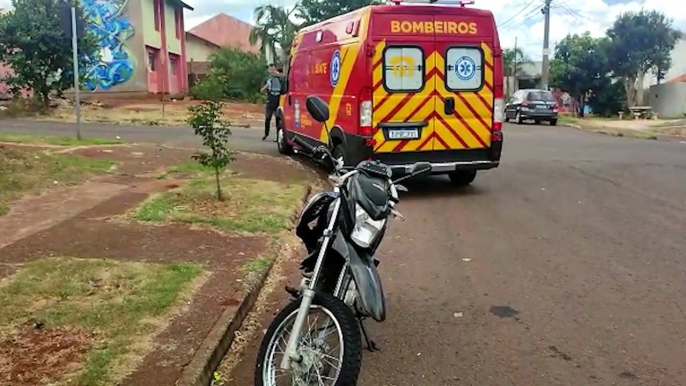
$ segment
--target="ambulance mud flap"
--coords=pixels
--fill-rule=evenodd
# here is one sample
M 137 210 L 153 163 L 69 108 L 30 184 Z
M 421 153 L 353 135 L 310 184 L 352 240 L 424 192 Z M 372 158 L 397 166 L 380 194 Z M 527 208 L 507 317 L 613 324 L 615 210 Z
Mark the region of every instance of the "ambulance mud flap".
M 365 253 L 359 254 L 355 249 L 345 238 L 339 229 L 336 233 L 332 248 L 337 252 L 348 262 L 356 285 L 361 298 L 362 306 L 373 319 L 379 322 L 385 321 L 386 316 L 385 303 L 382 285 L 373 257 Z

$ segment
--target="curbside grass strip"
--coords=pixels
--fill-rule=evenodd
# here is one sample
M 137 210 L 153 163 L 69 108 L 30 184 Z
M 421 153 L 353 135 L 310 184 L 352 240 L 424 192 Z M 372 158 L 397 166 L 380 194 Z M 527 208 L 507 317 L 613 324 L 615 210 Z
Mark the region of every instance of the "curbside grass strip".
M 176 386 L 206 386 L 210 385 L 214 374 L 233 342 L 236 334 L 245 319 L 254 306 L 265 282 L 279 256 L 277 256 L 259 276 L 257 281 L 245 291 L 239 305 L 225 309 L 183 372 L 180 379 L 176 382 Z M 311 194 L 317 182 L 309 182 L 300 203 L 293 216 L 293 222 L 297 219 L 307 200 Z M 296 254 L 297 248 L 291 248 L 287 253 Z

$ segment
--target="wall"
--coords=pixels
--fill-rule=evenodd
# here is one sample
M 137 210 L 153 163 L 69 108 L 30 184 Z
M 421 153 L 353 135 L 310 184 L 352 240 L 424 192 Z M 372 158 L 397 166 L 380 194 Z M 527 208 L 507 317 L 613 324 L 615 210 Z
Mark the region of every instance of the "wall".
M 650 106 L 652 106 L 654 112 L 658 114 L 659 118 L 683 118 L 686 113 L 686 83 L 674 83 L 670 84 L 663 84 L 651 86 L 647 98 Z
M 143 38 L 141 31 L 136 31 L 137 26 L 142 25 L 141 10 L 141 2 L 136 0 L 80 0 L 86 15 L 86 28 L 93 33 L 97 38 L 100 49 L 100 61 L 92 67 L 84 70 L 85 74 L 86 89 L 95 92 L 128 92 L 147 91 L 147 86 Z
M 181 40 L 176 37 L 176 25 L 175 8 L 170 1 L 165 1 L 165 5 L 164 9 L 165 15 L 165 23 L 166 37 L 167 49 L 169 53 L 173 53 L 181 56 Z
M 670 69 L 661 83 L 665 83 L 675 78 L 677 78 L 686 74 L 686 37 L 682 36 L 678 41 L 671 53 L 672 65 Z M 647 89 L 651 86 L 657 84 L 657 78 L 654 74 L 650 73 L 644 77 L 644 89 Z
M 155 30 L 154 15 L 154 0 L 140 0 L 141 6 L 142 26 L 144 38 L 144 44 L 161 50 L 161 32 Z
M 186 41 L 187 61 L 202 62 L 208 61 L 209 55 L 214 52 L 216 52 L 219 48 L 212 44 L 189 33 L 186 33 Z

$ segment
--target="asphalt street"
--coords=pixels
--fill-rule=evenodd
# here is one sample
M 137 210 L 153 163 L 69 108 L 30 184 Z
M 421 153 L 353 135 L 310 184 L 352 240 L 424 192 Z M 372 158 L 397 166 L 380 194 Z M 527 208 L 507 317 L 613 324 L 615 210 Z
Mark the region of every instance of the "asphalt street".
M 443 176 L 413 183 L 398 207 L 408 220 L 403 223 L 396 221 L 381 248 L 381 273 L 387 297 L 388 319 L 383 324 L 367 323 L 382 352 L 364 354 L 360 386 L 409 385 L 542 385 L 686 385 L 686 144 L 613 137 L 560 127 L 506 125 L 504 157 L 500 168 L 480 174 L 472 187 L 455 190 Z M 263 332 L 259 331 L 242 354 L 241 361 L 230 377 L 229 385 L 251 385 L 256 351 Z M 257 315 L 264 327 L 287 298 L 280 285 Z M 297 280 L 297 266 L 292 264 L 285 275 Z
M 81 127 L 83 137 L 107 138 L 112 139 L 117 137 L 128 142 L 150 142 L 179 147 L 197 147 L 201 146 L 201 141 L 189 127 L 171 126 L 172 127 L 156 126 L 115 125 L 83 123 Z M 0 121 L 0 132 L 7 133 L 41 135 L 76 136 L 76 124 L 69 123 L 7 119 Z M 273 141 L 275 133 L 271 132 L 271 137 L 266 141 L 261 141 L 262 129 L 231 128 L 233 134 L 230 139 L 230 146 L 237 150 L 277 155 L 276 145 Z
M 686 385 L 686 144 L 606 136 L 562 127 L 506 125 L 504 154 L 501 168 L 481 173 L 471 188 L 454 189 L 444 176 L 411 183 L 399 206 L 408 221 L 394 222 L 380 250 L 380 272 L 387 296 L 388 320 L 381 324 L 366 324 L 383 351 L 364 354 L 360 386 L 409 385 L 571 385 Z M 177 146 L 198 146 L 191 129 L 179 128 L 84 125 L 85 135 L 160 142 Z M 256 351 L 262 336 L 261 329 L 248 345 L 230 379 L 232 385 L 251 385 Z M 69 134 L 74 125 L 2 120 L 2 131 L 41 134 Z M 232 140 L 236 149 L 275 154 L 275 143 L 261 141 L 259 129 L 236 129 Z M 255 316 L 265 324 L 289 296 L 278 287 Z M 291 264 L 284 275 L 297 278 L 297 264 Z

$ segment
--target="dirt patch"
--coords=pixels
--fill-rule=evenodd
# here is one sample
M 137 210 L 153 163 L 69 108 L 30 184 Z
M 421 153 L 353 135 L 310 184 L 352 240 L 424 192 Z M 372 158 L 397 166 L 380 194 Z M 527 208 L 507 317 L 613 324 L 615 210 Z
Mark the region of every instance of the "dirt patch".
M 69 151 L 69 153 L 91 159 L 100 160 L 110 160 L 119 164 L 117 168 L 116 173 L 120 175 L 138 175 L 147 173 L 156 173 L 167 167 L 189 161 L 193 151 L 185 149 L 178 149 L 161 146 L 147 145 L 106 146 L 100 147 L 83 148 Z M 157 176 L 152 174 L 149 177 Z
M 121 215 L 136 208 L 153 194 L 167 194 L 171 191 L 183 190 L 189 179 L 198 176 L 198 167 L 191 164 L 192 150 L 133 144 L 61 150 L 61 155 L 80 157 L 92 162 L 108 161 L 117 163 L 118 167 L 92 181 L 100 185 L 114 184 L 122 189 L 104 200 L 81 209 L 55 224 L 14 242 L 0 249 L 1 260 L 0 277 L 21 273 L 22 268 L 36 260 L 51 256 L 71 256 L 82 259 L 109 259 L 124 263 L 198 264 L 209 273 L 207 279 L 197 291 L 192 300 L 187 301 L 155 339 L 137 342 L 151 350 L 147 355 L 133 359 L 138 369 L 131 373 L 131 366 L 116 365 L 114 369 L 116 379 L 125 385 L 150 385 L 150 379 L 155 379 L 155 384 L 174 384 L 226 307 L 235 305 L 247 287 L 251 272 L 261 270 L 265 262 L 279 252 L 271 241 L 278 234 L 262 235 L 227 233 L 190 224 L 159 224 L 153 226 L 124 220 Z M 296 162 L 239 153 L 229 173 L 231 178 L 253 179 L 262 184 L 278 186 L 304 186 L 316 178 L 316 174 Z M 36 203 L 34 211 L 45 216 L 44 206 Z M 35 199 L 48 200 L 53 193 Z M 300 202 L 302 194 L 294 200 Z M 44 307 L 37 303 L 36 308 Z
M 0 207 L 7 207 L 0 212 L 6 215 L 9 211 L 9 205 L 23 195 L 28 194 L 39 194 L 44 191 L 58 187 L 72 186 L 83 182 L 95 176 L 104 174 L 116 164 L 106 160 L 96 160 L 65 154 L 53 154 L 38 148 L 0 145 Z
M 36 386 L 50 384 L 78 371 L 82 364 L 85 355 L 93 343 L 92 335 L 84 331 L 72 328 L 37 328 L 33 324 L 22 327 L 22 332 L 11 338 L 0 342 L 0 386 L 11 386 L 15 385 Z
M 163 103 L 158 100 L 123 100 L 110 99 L 100 102 L 88 103 L 81 107 L 82 121 L 92 123 L 146 125 L 151 126 L 187 126 L 187 121 L 189 116 L 188 107 L 199 104 L 199 101 L 172 101 Z M 227 103 L 223 111 L 227 119 L 234 125 L 238 127 L 259 127 L 263 125 L 264 109 L 263 105 L 244 103 Z M 49 115 L 36 117 L 37 119 L 67 122 L 74 122 L 73 106 L 69 103 L 54 109 Z

